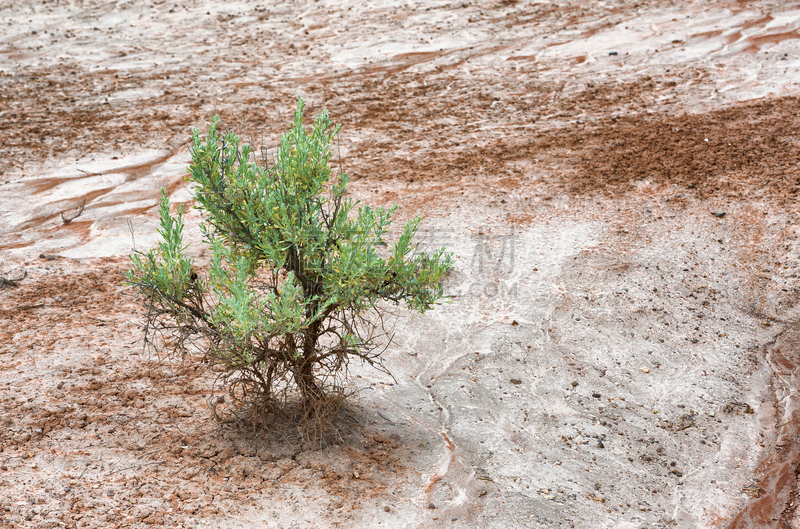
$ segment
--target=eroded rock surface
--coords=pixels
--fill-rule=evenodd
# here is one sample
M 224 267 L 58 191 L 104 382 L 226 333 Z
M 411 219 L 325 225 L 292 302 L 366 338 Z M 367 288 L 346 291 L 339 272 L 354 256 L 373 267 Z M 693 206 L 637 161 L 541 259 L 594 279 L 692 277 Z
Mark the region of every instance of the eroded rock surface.
M 325 2 L 89 2 L 0 2 L 0 115 L 7 131 L 0 147 L 0 435 L 0 524 L 10 527 L 296 527 L 308 525 L 350 527 L 797 527 L 797 345 L 800 46 L 800 12 L 792 2 Z M 445 245 L 457 255 L 457 266 L 446 286 L 453 300 L 420 318 L 401 315 L 386 360 L 394 379 L 358 367 L 352 372 L 357 398 L 341 444 L 321 448 L 278 436 L 257 440 L 213 422 L 206 399 L 218 397 L 213 373 L 143 355 L 138 310 L 120 285 L 128 251 L 154 244 L 160 186 L 178 202 L 192 200 L 184 179 L 189 133 L 219 113 L 225 126 L 268 148 L 276 144 L 298 95 L 344 124 L 337 156 L 353 178 L 352 195 L 369 204 L 400 203 L 399 220 L 422 214 L 424 245 Z M 192 210 L 189 230 L 200 220 Z

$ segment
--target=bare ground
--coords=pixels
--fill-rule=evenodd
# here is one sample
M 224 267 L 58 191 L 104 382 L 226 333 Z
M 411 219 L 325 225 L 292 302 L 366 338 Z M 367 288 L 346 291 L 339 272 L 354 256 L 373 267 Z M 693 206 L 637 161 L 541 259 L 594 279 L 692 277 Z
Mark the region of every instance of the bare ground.
M 0 3 L 0 116 L 7 127 L 0 160 L 0 276 L 7 278 L 0 287 L 0 411 L 0 522 L 12 527 L 376 526 L 597 527 L 800 527 L 795 513 L 797 458 L 797 202 L 800 186 L 798 6 L 791 2 L 491 2 L 384 4 L 305 2 L 277 6 L 249 2 L 94 2 Z M 322 447 L 301 442 L 290 428 L 259 438 L 211 419 L 207 399 L 216 399 L 213 374 L 192 362 L 164 363 L 143 354 L 138 310 L 121 285 L 132 221 L 139 246 L 153 241 L 156 196 L 163 184 L 179 202 L 190 198 L 182 180 L 189 131 L 219 112 L 225 125 L 257 143 L 273 145 L 298 94 L 345 125 L 339 150 L 355 196 L 369 203 L 401 203 L 400 217 L 424 214 L 434 243 L 441 237 L 462 259 L 450 287 L 455 302 L 426 319 L 399 322 L 398 344 L 387 356 L 396 381 L 358 371 L 353 386 L 361 390 L 340 443 Z M 61 214 L 74 213 L 85 199 L 85 211 L 67 224 Z

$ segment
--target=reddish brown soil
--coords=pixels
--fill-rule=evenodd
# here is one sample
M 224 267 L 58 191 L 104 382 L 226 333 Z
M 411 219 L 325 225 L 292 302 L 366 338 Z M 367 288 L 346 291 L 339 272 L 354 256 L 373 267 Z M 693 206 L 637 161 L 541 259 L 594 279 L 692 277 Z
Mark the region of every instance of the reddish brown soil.
M 535 159 L 549 168 L 555 163 L 563 185 L 572 193 L 617 193 L 633 182 L 646 181 L 660 185 L 677 184 L 703 196 L 720 192 L 734 197 L 745 190 L 780 191 L 781 197 L 794 197 L 800 192 L 797 160 L 800 147 L 795 139 L 800 129 L 800 117 L 788 110 L 798 106 L 797 97 L 757 100 L 703 113 L 684 113 L 680 99 L 682 84 L 703 79 L 703 70 L 666 72 L 661 78 L 645 77 L 634 82 L 599 82 L 573 87 L 566 94 L 564 84 L 527 79 L 466 77 L 458 73 L 459 60 L 423 77 L 405 71 L 410 65 L 437 58 L 427 57 L 395 58 L 402 66 L 363 71 L 359 75 L 322 79 L 302 87 L 310 101 L 309 114 L 327 107 L 336 121 L 347 124 L 343 137 L 357 123 L 359 134 L 376 133 L 371 141 L 357 145 L 357 151 L 344 159 L 346 168 L 356 178 L 455 183 L 467 189 L 489 174 L 520 177 Z M 290 90 L 270 91 L 258 99 L 233 97 L 210 103 L 200 94 L 187 93 L 187 70 L 168 70 L 155 74 L 106 71 L 87 72 L 65 67 L 0 77 L 0 99 L 5 101 L 2 113 L 14 135 L 2 146 L 6 172 L 17 172 L 37 161 L 89 152 L 100 153 L 146 145 L 172 146 L 186 145 L 191 127 L 200 125 L 214 113 L 221 113 L 224 125 L 259 143 L 259 138 L 273 138 L 283 127 L 293 96 Z M 119 101 L 82 104 L 77 110 L 74 96 L 100 99 L 117 91 L 146 88 L 164 91 L 155 104 L 140 109 L 136 102 Z M 666 105 L 657 98 L 673 94 L 676 100 Z M 373 171 L 374 160 L 382 160 L 381 171 Z

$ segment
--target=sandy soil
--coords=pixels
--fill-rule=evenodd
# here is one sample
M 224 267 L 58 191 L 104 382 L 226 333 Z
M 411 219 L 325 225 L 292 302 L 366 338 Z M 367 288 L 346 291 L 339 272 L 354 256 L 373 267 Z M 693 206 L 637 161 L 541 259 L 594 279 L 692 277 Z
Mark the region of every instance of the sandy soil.
M 5 125 L 0 161 L 0 525 L 11 527 L 684 527 L 798 527 L 797 480 L 800 435 L 797 200 L 800 193 L 800 6 L 796 2 L 598 1 L 349 2 L 0 1 L 0 117 Z M 356 368 L 352 387 L 359 391 L 340 444 L 322 447 L 301 443 L 287 430 L 258 438 L 212 419 L 207 399 L 216 399 L 214 375 L 195 363 L 160 362 L 142 350 L 140 311 L 120 285 L 133 230 L 137 248 L 154 244 L 158 190 L 165 185 L 176 202 L 192 201 L 184 179 L 189 133 L 219 112 L 225 125 L 258 144 L 274 146 L 298 94 L 309 99 L 309 115 L 325 107 L 344 127 L 338 149 L 355 197 L 372 204 L 400 203 L 400 219 L 423 214 L 425 241 L 453 249 L 459 263 L 447 286 L 454 301 L 422 317 L 400 317 L 386 360 L 394 379 Z

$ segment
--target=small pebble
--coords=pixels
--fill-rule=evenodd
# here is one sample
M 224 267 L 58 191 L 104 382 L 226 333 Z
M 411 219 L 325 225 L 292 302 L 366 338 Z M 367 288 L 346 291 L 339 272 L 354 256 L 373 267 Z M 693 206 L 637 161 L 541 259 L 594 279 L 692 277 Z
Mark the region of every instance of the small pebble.
M 390 510 L 391 510 L 389 506 L 384 506 L 383 509 L 385 512 L 390 512 Z
M 427 507 L 429 509 L 436 509 L 436 507 L 433 503 L 429 503 Z
M 599 393 L 592 393 L 592 397 L 597 398 L 595 399 L 599 399 L 601 398 L 601 394 Z
M 572 385 L 573 388 L 578 386 L 579 385 L 578 381 L 574 381 L 573 380 Z
M 646 367 L 641 368 L 641 370 L 643 373 L 649 373 L 650 371 L 650 369 Z

